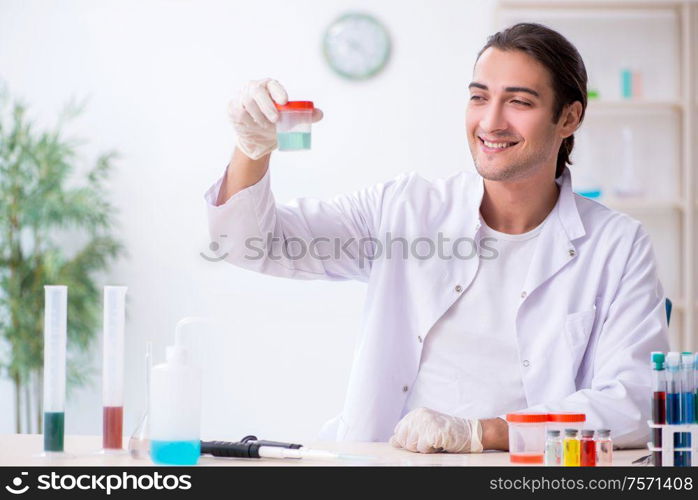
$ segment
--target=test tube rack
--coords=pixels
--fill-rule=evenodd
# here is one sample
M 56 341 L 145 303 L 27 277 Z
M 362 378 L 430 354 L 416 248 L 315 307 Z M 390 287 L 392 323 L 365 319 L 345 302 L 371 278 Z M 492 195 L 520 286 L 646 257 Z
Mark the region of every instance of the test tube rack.
M 692 467 L 698 466 L 698 424 L 657 424 L 650 420 L 647 423 L 651 429 L 661 428 L 662 436 L 662 447 L 655 447 L 653 442 L 648 442 L 648 448 L 650 452 L 662 452 L 662 466 L 674 466 L 674 452 L 679 452 L 683 451 L 691 453 L 691 461 Z M 687 433 L 691 435 L 691 447 L 674 447 L 674 435 L 677 433 Z

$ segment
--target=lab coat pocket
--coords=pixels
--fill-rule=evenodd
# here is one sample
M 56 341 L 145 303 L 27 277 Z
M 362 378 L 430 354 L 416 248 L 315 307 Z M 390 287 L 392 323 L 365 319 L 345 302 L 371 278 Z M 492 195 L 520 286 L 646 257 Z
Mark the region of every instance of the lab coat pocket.
M 596 306 L 589 310 L 577 312 L 567 315 L 565 322 L 564 334 L 570 351 L 570 355 L 572 363 L 572 373 L 576 374 L 586 351 L 596 316 Z

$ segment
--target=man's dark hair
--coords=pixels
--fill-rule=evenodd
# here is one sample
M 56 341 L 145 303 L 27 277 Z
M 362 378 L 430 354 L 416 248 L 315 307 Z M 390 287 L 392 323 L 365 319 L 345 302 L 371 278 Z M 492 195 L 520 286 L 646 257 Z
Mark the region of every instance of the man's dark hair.
M 518 23 L 489 37 L 486 44 L 477 55 L 476 62 L 485 50 L 491 47 L 506 51 L 517 50 L 524 52 L 542 64 L 549 72 L 554 93 L 553 114 L 552 118 L 554 123 L 558 123 L 564 106 L 579 101 L 582 105 L 582 112 L 580 118 L 580 124 L 583 119 L 587 105 L 587 72 L 583 61 L 577 49 L 561 34 L 543 25 L 534 23 Z M 572 164 L 570 157 L 574 144 L 573 134 L 563 140 L 558 153 L 555 176 L 559 177 L 562 173 L 566 164 Z

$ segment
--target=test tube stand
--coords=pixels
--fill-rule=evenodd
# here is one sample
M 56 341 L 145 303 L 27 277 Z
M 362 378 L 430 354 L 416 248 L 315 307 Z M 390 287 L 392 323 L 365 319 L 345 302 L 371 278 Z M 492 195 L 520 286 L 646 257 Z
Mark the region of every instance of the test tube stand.
M 662 432 L 662 447 L 655 447 L 653 442 L 648 442 L 648 449 L 652 452 L 662 452 L 662 466 L 674 466 L 674 452 L 678 452 L 683 451 L 691 453 L 691 466 L 694 467 L 698 466 L 698 424 L 657 424 L 648 420 L 648 424 L 651 429 L 661 428 Z M 689 433 L 691 436 L 691 447 L 674 447 L 674 433 Z

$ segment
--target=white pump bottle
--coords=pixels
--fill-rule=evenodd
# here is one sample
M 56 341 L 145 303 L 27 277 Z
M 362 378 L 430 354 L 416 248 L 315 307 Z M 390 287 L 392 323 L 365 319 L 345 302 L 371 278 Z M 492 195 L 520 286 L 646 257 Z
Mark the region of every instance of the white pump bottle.
M 154 463 L 170 465 L 193 465 L 197 463 L 200 455 L 201 393 L 201 373 L 190 351 L 184 344 L 183 332 L 186 326 L 195 323 L 207 322 L 205 318 L 188 317 L 179 321 L 176 328 L 174 345 L 167 347 L 166 362 L 153 367 L 151 374 L 150 415 L 150 435 L 151 457 Z

